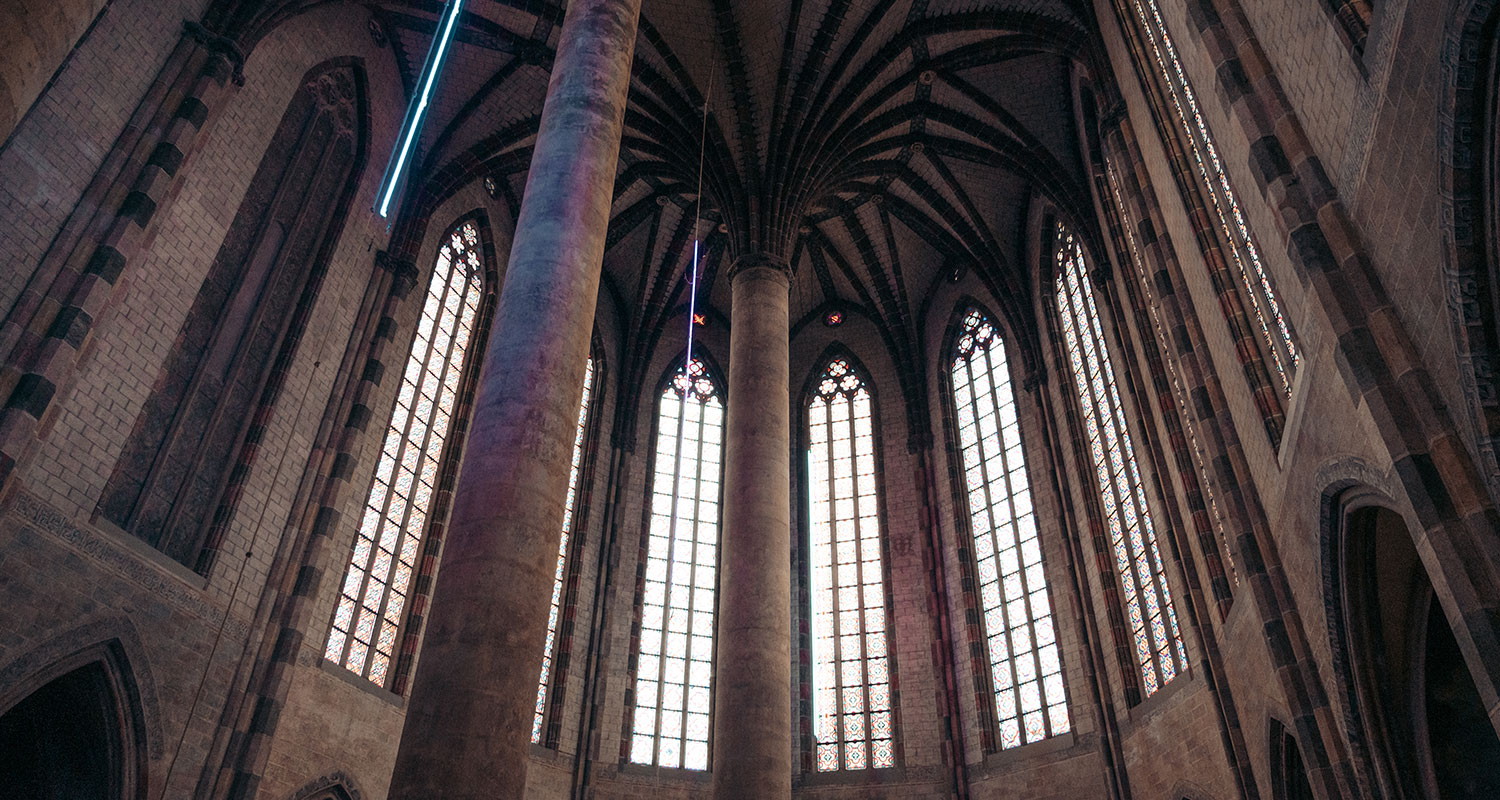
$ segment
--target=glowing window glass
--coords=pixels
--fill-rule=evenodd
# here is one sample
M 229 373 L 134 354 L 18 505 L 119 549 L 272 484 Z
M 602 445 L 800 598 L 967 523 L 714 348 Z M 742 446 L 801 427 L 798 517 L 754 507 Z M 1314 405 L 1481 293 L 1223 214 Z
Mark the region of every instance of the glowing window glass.
M 532 743 L 540 743 L 555 655 L 556 638 L 564 584 L 567 554 L 578 492 L 578 483 L 594 375 L 593 359 L 589 358 L 586 364 L 585 382 L 577 420 L 563 521 L 550 606 L 547 633 L 542 660 L 531 739 Z
M 451 233 L 439 252 L 412 349 L 398 389 L 396 405 L 384 441 L 344 579 L 325 649 L 325 658 L 385 687 L 433 495 L 482 293 L 478 230 L 473 223 L 465 223 Z
M 1206 457 L 1194 430 L 1186 391 L 1178 374 L 1175 359 L 1165 357 L 1162 362 L 1171 381 L 1183 422 L 1182 426 L 1194 455 L 1194 463 L 1198 470 L 1198 485 L 1212 516 L 1219 541 L 1219 547 L 1229 576 L 1235 585 L 1240 584 L 1220 512 L 1205 466 Z M 1122 226 L 1140 286 L 1147 301 L 1146 305 L 1158 339 L 1164 352 L 1170 352 L 1171 342 L 1157 305 L 1153 284 L 1134 234 L 1134 227 L 1120 190 L 1120 182 L 1112 165 L 1106 163 L 1106 174 L 1116 205 L 1124 222 Z
M 678 372 L 660 397 L 636 676 L 629 757 L 633 763 L 699 770 L 707 770 L 713 664 L 723 403 L 703 361 L 696 358 Z
M 1215 144 L 1166 28 L 1156 0 L 1132 0 L 1145 32 L 1148 47 L 1166 86 L 1168 98 L 1186 140 L 1199 178 L 1207 191 L 1215 220 L 1230 247 L 1228 254 L 1235 267 L 1235 275 L 1244 294 L 1248 295 L 1251 314 L 1283 393 L 1290 396 L 1292 383 L 1300 358 L 1291 324 L 1285 317 L 1233 189 L 1224 170 Z
M 993 324 L 979 311 L 971 308 L 964 317 L 951 368 L 978 579 L 983 630 L 991 669 L 1001 748 L 1008 749 L 1071 730 L 1060 656 L 1045 577 L 1035 515 L 1023 453 L 1017 407 L 1001 337 Z
M 834 359 L 825 368 L 809 406 L 808 482 L 809 486 L 812 689 L 816 769 L 824 771 L 893 767 L 895 763 L 890 659 L 887 648 L 887 612 L 880 526 L 877 509 L 872 401 L 868 389 L 846 360 Z
M 1186 654 L 1143 486 L 1092 291 L 1081 245 L 1065 227 L 1058 225 L 1056 298 L 1069 362 L 1086 427 L 1096 477 L 1125 600 L 1127 616 L 1145 692 L 1149 696 L 1170 681 L 1186 666 Z

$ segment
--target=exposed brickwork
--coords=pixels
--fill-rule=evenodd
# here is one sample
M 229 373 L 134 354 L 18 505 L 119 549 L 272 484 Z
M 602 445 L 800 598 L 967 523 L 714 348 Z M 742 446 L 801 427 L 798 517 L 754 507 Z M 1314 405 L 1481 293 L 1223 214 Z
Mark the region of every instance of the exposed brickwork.
M 1344 497 L 1372 498 L 1404 518 L 1492 719 L 1500 721 L 1500 529 L 1483 288 L 1495 285 L 1487 234 L 1485 75 L 1491 0 L 1190 0 L 1161 6 L 1304 354 L 1290 399 L 1272 387 L 1192 162 L 1143 48 L 1131 0 L 1096 0 L 1089 20 L 1065 3 L 895 4 L 878 20 L 808 2 L 796 24 L 755 26 L 753 4 L 731 4 L 700 37 L 681 21 L 698 10 L 647 0 L 594 335 L 600 366 L 543 744 L 532 749 L 528 797 L 668 800 L 709 797 L 709 776 L 626 763 L 657 392 L 684 346 L 683 265 L 697 236 L 706 252 L 698 345 L 722 370 L 729 350 L 728 284 L 719 268 L 749 241 L 794 241 L 792 386 L 837 344 L 863 365 L 876 397 L 899 756 L 892 772 L 820 775 L 810 771 L 805 642 L 792 641 L 794 796 L 809 798 L 1264 798 L 1280 785 L 1276 730 L 1291 732 L 1320 799 L 1369 796 L 1373 731 L 1362 730 L 1335 558 Z M 321 659 L 343 567 L 420 310 L 412 298 L 430 272 L 444 230 L 471 213 L 483 218 L 491 294 L 500 292 L 562 10 L 495 4 L 471 10 L 404 206 L 391 225 L 368 214 L 432 14 L 411 4 L 291 6 L 230 0 L 69 0 L 0 59 L 0 436 L 0 710 L 76 653 L 102 653 L 135 684 L 147 795 L 319 799 L 332 790 L 366 800 L 387 796 L 431 587 L 442 580 L 443 511 L 458 467 L 446 469 L 391 688 L 373 687 Z M 185 323 L 300 80 L 326 62 L 364 75 L 369 153 L 295 342 L 266 362 L 275 402 L 251 402 L 214 531 L 221 555 L 197 575 L 95 513 Z M 975 302 L 1006 331 L 1072 720 L 1070 733 L 1012 750 L 998 750 L 947 371 L 953 315 Z M 1144 698 L 1086 442 L 1056 332 L 1042 213 L 1066 217 L 1096 258 L 1099 299 L 1189 651 L 1188 671 Z M 825 150 L 790 99 L 842 121 L 845 107 L 880 122 Z M 693 191 L 706 71 L 716 72 L 703 205 Z M 806 535 L 802 452 L 792 452 L 794 544 Z M 792 631 L 806 633 L 805 567 L 793 552 Z M 828 74 L 892 93 L 867 108 Z M 830 189 L 781 196 L 825 164 Z M 1097 95 L 1102 120 L 1072 106 L 1085 91 Z M 781 75 L 766 56 L 780 47 L 795 55 Z M 461 442 L 473 394 L 464 394 L 454 443 Z M 857 34 L 880 59 L 842 49 Z

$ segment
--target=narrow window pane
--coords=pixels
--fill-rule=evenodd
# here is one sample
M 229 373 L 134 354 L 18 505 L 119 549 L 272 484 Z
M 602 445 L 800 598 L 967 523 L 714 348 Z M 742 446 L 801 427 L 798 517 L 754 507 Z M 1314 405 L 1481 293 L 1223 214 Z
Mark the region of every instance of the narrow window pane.
M 1239 585 L 1239 577 L 1212 485 L 1204 465 L 1207 460 L 1192 423 L 1187 394 L 1172 358 L 1162 360 L 1172 384 L 1183 422 L 1182 426 L 1192 450 L 1198 473 L 1199 489 L 1210 512 L 1219 540 L 1219 548 L 1230 578 L 1235 585 Z M 1139 283 L 1147 301 L 1147 305 L 1156 335 L 1164 350 L 1169 350 L 1171 339 L 1162 320 L 1155 296 L 1154 282 L 1148 275 L 1145 261 L 1135 237 L 1134 226 L 1120 189 L 1121 182 L 1112 165 L 1106 163 L 1106 176 L 1117 207 L 1124 222 L 1123 229 Z
M 433 485 L 446 439 L 469 344 L 468 336 L 454 333 L 472 328 L 483 288 L 478 252 L 478 231 L 473 223 L 465 223 L 448 236 L 432 273 L 423 314 L 404 372 L 404 377 L 342 585 L 341 595 L 325 647 L 325 658 L 383 687 L 387 684 L 418 553 L 432 499 Z
M 1106 346 L 1081 245 L 1061 223 L 1058 228 L 1056 299 L 1068 357 L 1092 451 L 1095 471 L 1124 596 L 1126 616 L 1147 696 L 1167 684 L 1186 664 L 1186 655 L 1157 543 L 1157 539 Z
M 660 398 L 648 535 L 630 755 L 631 762 L 696 770 L 708 769 L 708 752 L 716 580 L 717 512 L 719 496 L 723 403 L 703 361 L 695 358 L 679 370 Z
M 591 356 L 586 363 L 585 381 L 576 426 L 562 528 L 550 605 L 547 634 L 544 646 L 531 739 L 532 743 L 540 743 L 547 702 L 553 663 L 566 569 L 566 560 L 578 491 L 578 483 L 594 376 L 593 360 Z
M 894 728 L 890 706 L 891 669 L 886 655 L 885 586 L 880 528 L 875 507 L 876 486 L 871 397 L 865 383 L 844 359 L 835 359 L 826 366 L 809 406 L 808 457 L 809 494 L 812 679 L 816 767 L 820 771 L 894 767 Z
M 1300 357 L 1291 323 L 1285 317 L 1233 189 L 1224 171 L 1217 149 L 1159 10 L 1157 0 L 1132 0 L 1144 31 L 1149 51 L 1167 89 L 1168 98 L 1185 138 L 1199 178 L 1206 190 L 1214 218 L 1230 247 L 1228 254 L 1235 267 L 1235 278 L 1249 300 L 1250 314 L 1283 393 L 1289 396 Z
M 988 642 L 1001 747 L 1007 749 L 1068 731 L 1071 726 L 1049 604 L 1020 438 L 1017 407 L 1002 340 L 994 324 L 975 308 L 965 314 L 951 367 L 964 468 L 969 481 L 969 507 L 975 555 L 978 567 L 982 627 Z M 1045 719 L 1038 710 L 1044 702 L 1051 710 Z M 1011 676 L 1026 676 L 1019 690 Z M 995 419 L 1003 426 L 1003 435 L 995 435 Z

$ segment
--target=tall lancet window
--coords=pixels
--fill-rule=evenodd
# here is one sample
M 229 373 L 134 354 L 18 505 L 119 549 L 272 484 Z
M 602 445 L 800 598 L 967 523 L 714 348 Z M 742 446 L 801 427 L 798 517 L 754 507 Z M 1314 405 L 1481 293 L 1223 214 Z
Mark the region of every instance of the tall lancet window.
M 698 770 L 708 769 L 715 616 L 722 436 L 724 404 L 704 361 L 694 358 L 678 372 L 660 396 L 638 651 L 629 759 L 635 763 Z
M 845 359 L 835 358 L 827 365 L 812 395 L 808 410 L 808 458 L 811 614 L 812 705 L 817 771 L 892 767 L 895 763 L 890 660 L 887 647 L 887 610 L 881 534 L 877 505 L 873 411 L 869 388 Z
M 547 633 L 541 667 L 531 739 L 533 743 L 540 743 L 554 664 L 557 635 L 567 563 L 567 556 L 576 508 L 578 489 L 594 375 L 594 361 L 591 357 L 587 360 L 584 387 L 576 427 L 562 529 L 550 606 Z
M 951 368 L 981 605 L 1002 749 L 1012 748 L 1068 731 L 1071 727 L 1056 636 L 1021 439 L 1017 407 L 1002 340 L 994 324 L 975 308 L 965 313 Z
M 325 658 L 385 687 L 435 488 L 483 290 L 478 228 L 470 221 L 454 230 L 440 250 L 428 287 L 426 299 L 348 565 L 325 649 Z
M 1086 426 L 1095 474 L 1124 595 L 1126 610 L 1145 692 L 1149 696 L 1170 681 L 1186 666 L 1186 655 L 1152 519 L 1090 283 L 1082 247 L 1070 231 L 1058 225 L 1056 297 L 1066 351 Z
M 1300 356 L 1290 321 L 1286 317 L 1245 219 L 1236 194 L 1225 173 L 1217 149 L 1155 0 L 1131 0 L 1146 37 L 1147 47 L 1166 88 L 1167 99 L 1188 147 L 1197 176 L 1209 198 L 1213 219 L 1228 246 L 1227 254 L 1234 267 L 1234 280 L 1247 298 L 1254 329 L 1266 354 L 1281 393 L 1289 396 Z

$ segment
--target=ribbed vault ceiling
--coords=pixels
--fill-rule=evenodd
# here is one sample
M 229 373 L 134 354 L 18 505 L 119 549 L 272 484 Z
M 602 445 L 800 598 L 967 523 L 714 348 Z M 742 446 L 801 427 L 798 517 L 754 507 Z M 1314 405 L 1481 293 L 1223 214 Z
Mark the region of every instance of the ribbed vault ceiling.
M 946 278 L 972 269 L 994 296 L 1014 329 L 1033 339 L 1031 270 L 1025 269 L 1023 232 L 1032 197 L 1040 194 L 1077 219 L 1087 219 L 1090 203 L 1074 118 L 1071 74 L 1080 65 L 1097 63 L 1088 11 L 1073 0 L 645 0 L 605 264 L 606 283 L 628 320 L 626 351 L 641 359 L 621 374 L 642 368 L 665 323 L 683 313 L 686 269 L 696 234 L 707 249 L 703 287 L 713 315 L 728 318 L 728 263 L 741 254 L 763 252 L 791 263 L 793 321 L 831 305 L 871 318 L 906 375 L 923 375 L 917 328 L 925 298 Z M 492 176 L 513 212 L 519 205 L 563 11 L 559 3 L 471 0 L 422 143 L 419 196 L 430 207 L 477 176 Z M 443 6 L 434 0 L 382 0 L 373 7 L 410 88 Z

